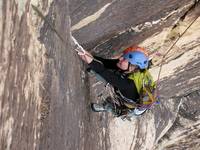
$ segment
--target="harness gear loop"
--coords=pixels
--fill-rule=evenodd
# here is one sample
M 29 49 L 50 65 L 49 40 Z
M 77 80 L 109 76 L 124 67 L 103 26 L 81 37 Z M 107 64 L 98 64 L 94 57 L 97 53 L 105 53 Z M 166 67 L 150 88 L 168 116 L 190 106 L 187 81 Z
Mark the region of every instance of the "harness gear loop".
M 157 96 L 155 90 L 156 85 L 154 81 L 153 80 L 152 76 L 151 76 L 147 74 L 149 72 L 145 71 L 143 81 L 141 82 L 143 82 L 141 91 L 140 96 L 141 94 L 141 102 L 142 104 L 138 107 L 145 108 L 143 107 L 147 108 L 150 108 L 157 100 Z M 145 83 L 145 79 L 146 81 L 148 83 Z

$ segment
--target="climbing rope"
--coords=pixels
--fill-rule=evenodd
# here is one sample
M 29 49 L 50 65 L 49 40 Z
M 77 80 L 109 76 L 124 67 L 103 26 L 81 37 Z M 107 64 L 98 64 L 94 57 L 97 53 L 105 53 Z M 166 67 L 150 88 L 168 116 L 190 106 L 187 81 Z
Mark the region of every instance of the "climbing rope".
M 159 71 L 157 79 L 157 83 L 155 89 L 156 97 L 160 96 L 159 95 L 159 89 L 158 91 L 160 79 L 162 69 L 164 62 L 164 60 L 167 55 L 172 49 L 180 39 L 194 23 L 199 17 L 199 16 L 195 18 L 186 29 L 177 39 L 168 49 L 167 51 L 162 57 L 159 69 Z M 53 26 L 45 17 L 41 12 L 36 6 L 32 5 L 33 10 L 38 14 L 38 16 L 42 18 L 42 20 L 43 20 L 48 24 L 52 31 L 56 32 L 55 33 L 66 47 L 66 42 L 59 33 Z M 74 51 L 75 50 L 78 54 L 79 55 L 87 55 L 87 56 L 92 58 L 96 61 L 102 63 L 102 62 L 92 57 L 91 55 L 87 54 L 83 47 L 81 46 L 73 36 L 71 36 L 72 40 L 75 45 Z
M 38 16 L 48 24 L 52 31 L 56 32 L 55 33 L 62 42 L 66 48 L 66 43 L 67 43 L 61 35 L 45 17 L 42 13 L 37 7 L 32 4 L 31 5 L 33 9 L 38 15 Z M 74 42 L 75 46 L 74 50 L 79 54 L 77 55 L 80 55 L 84 56 L 84 55 L 89 57 L 98 62 L 102 64 L 102 62 L 97 59 L 96 59 L 92 56 L 86 53 L 86 52 L 83 47 L 79 44 L 75 38 L 71 35 L 72 41 Z
M 159 96 L 159 89 L 158 91 L 159 86 L 160 82 L 159 84 L 160 80 L 160 78 L 162 69 L 164 62 L 165 58 L 176 44 L 187 31 L 194 23 L 195 21 L 196 23 L 196 21 L 199 17 L 198 15 L 189 25 L 184 31 L 176 40 L 168 49 L 167 51 L 162 57 L 159 69 L 158 77 L 157 77 L 156 92 L 157 96 Z
M 53 26 L 45 17 L 42 13 L 37 7 L 32 4 L 32 6 L 33 10 L 37 13 L 40 18 L 46 22 L 51 29 L 51 30 L 55 32 L 55 33 L 59 38 L 62 42 L 63 44 L 67 44 L 66 43 L 65 41 L 59 33 Z M 75 45 L 75 49 L 74 50 L 78 52 L 79 55 L 84 55 L 86 54 L 84 49 L 83 48 L 77 41 L 73 36 L 71 36 L 73 41 Z

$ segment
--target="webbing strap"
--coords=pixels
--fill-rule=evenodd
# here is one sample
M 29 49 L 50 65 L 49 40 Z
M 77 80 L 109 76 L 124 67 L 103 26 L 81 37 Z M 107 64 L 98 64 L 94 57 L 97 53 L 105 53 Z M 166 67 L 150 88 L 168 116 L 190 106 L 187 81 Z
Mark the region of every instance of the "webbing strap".
M 147 101 L 143 101 L 143 104 L 146 105 L 153 104 L 156 100 L 156 96 L 152 94 L 152 93 L 148 91 L 146 87 L 143 87 L 145 92 L 148 94 L 149 100 Z

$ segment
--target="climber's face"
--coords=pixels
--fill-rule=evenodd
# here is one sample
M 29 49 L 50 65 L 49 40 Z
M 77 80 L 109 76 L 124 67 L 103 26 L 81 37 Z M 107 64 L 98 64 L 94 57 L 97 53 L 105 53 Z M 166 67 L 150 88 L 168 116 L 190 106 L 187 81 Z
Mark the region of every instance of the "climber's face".
M 122 70 L 127 70 L 128 68 L 129 63 L 128 60 L 127 61 L 124 57 L 120 57 L 119 60 L 118 64 L 117 62 L 117 67 L 118 67 Z

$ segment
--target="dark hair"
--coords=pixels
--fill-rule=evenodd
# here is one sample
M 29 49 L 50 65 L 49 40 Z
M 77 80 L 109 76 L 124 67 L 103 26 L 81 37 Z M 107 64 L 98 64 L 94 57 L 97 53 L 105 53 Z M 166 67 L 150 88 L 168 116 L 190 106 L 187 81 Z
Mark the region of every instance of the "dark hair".
M 140 69 L 139 67 L 137 68 L 141 71 L 139 72 L 143 72 L 147 69 L 149 69 L 153 66 L 152 59 L 150 59 L 148 65 L 149 66 L 145 69 Z
M 149 62 L 147 69 L 151 68 L 153 65 L 152 59 L 150 59 Z

